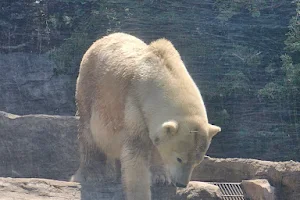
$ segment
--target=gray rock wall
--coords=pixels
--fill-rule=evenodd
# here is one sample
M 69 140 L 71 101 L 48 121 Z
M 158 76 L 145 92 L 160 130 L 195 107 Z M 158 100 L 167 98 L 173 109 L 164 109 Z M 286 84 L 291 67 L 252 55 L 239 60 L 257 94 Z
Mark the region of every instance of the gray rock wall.
M 0 110 L 17 114 L 50 114 L 71 115 L 75 113 L 74 94 L 75 80 L 68 75 L 56 75 L 55 72 L 56 65 L 50 60 L 46 54 L 41 55 L 25 53 L 13 53 L 11 54 L 0 54 Z
M 77 117 L 42 115 L 30 115 L 20 116 L 14 115 L 0 111 L 0 177 L 27 177 L 48 178 L 62 180 L 68 180 L 77 168 L 79 163 L 77 139 Z

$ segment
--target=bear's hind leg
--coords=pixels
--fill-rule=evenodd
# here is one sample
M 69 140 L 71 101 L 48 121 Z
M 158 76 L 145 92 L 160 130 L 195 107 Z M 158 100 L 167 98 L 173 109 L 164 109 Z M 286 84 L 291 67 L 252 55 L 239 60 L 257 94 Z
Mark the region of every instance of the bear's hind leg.
M 93 141 L 92 138 L 89 128 L 80 126 L 82 127 L 79 127 L 79 134 L 80 156 L 80 164 L 79 168 L 73 176 L 72 175 L 71 181 L 80 182 L 100 182 L 104 181 L 104 178 L 107 161 L 107 157 L 104 152 L 101 151 L 96 145 Z

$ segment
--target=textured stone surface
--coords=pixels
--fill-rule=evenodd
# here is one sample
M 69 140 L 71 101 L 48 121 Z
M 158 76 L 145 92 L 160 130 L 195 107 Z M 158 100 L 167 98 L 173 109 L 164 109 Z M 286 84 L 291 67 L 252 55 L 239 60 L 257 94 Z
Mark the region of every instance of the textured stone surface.
M 44 115 L 31 115 L 19 116 L 6 113 L 0 111 L 0 177 L 29 177 L 48 178 L 62 180 L 68 180 L 71 175 L 77 169 L 79 161 L 77 141 L 77 117 L 68 117 Z
M 195 181 L 191 181 L 186 188 L 177 189 L 177 198 L 183 198 L 189 200 L 200 200 L 198 199 L 205 200 L 222 200 L 222 195 L 220 190 L 219 187 L 212 184 L 201 182 Z
M 282 162 L 276 162 L 264 161 L 252 159 L 240 159 L 236 158 L 220 159 L 211 158 L 207 157 L 194 171 L 192 179 L 195 180 L 207 181 L 224 182 L 241 182 L 242 180 L 257 179 L 267 179 L 270 183 L 270 184 L 276 188 L 276 196 L 281 200 L 300 200 L 300 163 L 292 161 Z
M 54 71 L 55 65 L 48 57 L 47 55 L 43 55 L 23 53 L 15 53 L 11 54 L 0 54 L 0 71 L 6 73 L 0 73 L 0 110 L 17 114 L 44 114 L 42 113 L 52 114 L 69 115 L 73 113 L 75 109 L 74 100 L 74 96 L 75 80 L 72 80 L 70 76 L 66 75 L 55 75 Z
M 43 179 L 29 179 L 23 178 L 19 179 L 15 178 L 0 178 L 0 200 L 67 200 L 65 199 L 74 200 L 80 200 L 80 185 L 77 183 L 59 181 Z
M 252 200 L 275 200 L 275 188 L 270 185 L 267 179 L 256 179 L 254 180 L 244 180 L 242 181 L 242 185 L 243 189 L 247 195 L 247 197 L 251 199 Z
M 81 185 L 77 183 L 44 179 L 24 178 L 0 178 L 0 200 L 96 200 L 120 200 L 124 199 L 122 193 L 122 188 L 121 184 L 113 184 L 109 183 L 98 185 Z M 166 199 L 183 200 L 191 200 L 195 199 L 208 200 L 222 200 L 218 195 L 218 187 L 208 184 L 197 182 L 192 182 L 187 189 L 177 189 L 177 193 L 175 187 L 161 186 L 152 188 L 153 192 L 153 200 L 162 200 Z

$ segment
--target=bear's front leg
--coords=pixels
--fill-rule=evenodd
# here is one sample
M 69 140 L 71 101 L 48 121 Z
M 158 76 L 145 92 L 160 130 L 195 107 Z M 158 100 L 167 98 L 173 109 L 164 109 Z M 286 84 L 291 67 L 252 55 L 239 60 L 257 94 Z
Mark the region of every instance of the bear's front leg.
M 158 151 L 154 145 L 152 148 L 150 165 L 150 169 L 152 181 L 152 185 L 169 185 L 171 184 L 171 180 L 167 172 L 167 170 Z
M 151 200 L 150 181 L 149 162 L 150 156 L 149 141 L 145 142 L 141 141 L 141 139 L 131 139 L 127 140 L 122 149 L 121 156 L 122 176 L 124 189 L 127 199 L 128 200 Z

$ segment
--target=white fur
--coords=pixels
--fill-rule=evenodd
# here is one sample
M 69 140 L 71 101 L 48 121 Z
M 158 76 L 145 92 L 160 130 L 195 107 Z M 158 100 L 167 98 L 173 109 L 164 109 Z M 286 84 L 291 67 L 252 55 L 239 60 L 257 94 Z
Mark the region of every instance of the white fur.
M 83 57 L 77 82 L 76 98 L 80 120 L 80 140 L 82 152 L 94 151 L 88 146 L 93 143 L 110 158 L 121 160 L 124 189 L 128 200 L 151 200 L 150 188 L 149 165 L 163 165 L 160 171 L 164 173 L 166 165 L 173 182 L 185 185 L 189 180 L 193 169 L 203 158 L 213 136 L 220 131 L 220 127 L 209 125 L 206 110 L 199 90 L 189 74 L 177 51 L 169 41 L 162 39 L 153 42 L 149 45 L 135 37 L 122 33 L 115 33 L 96 41 L 88 50 Z M 80 167 L 75 177 L 80 181 L 84 175 L 84 171 L 94 158 L 83 153 Z M 164 174 L 160 174 L 156 176 L 166 181 L 171 179 Z M 163 124 L 172 126 L 172 134 L 165 130 Z M 151 151 L 156 153 L 152 155 L 151 159 Z

